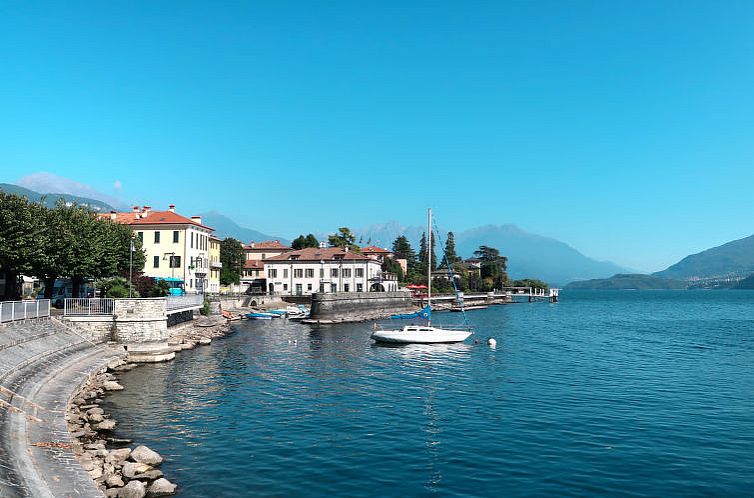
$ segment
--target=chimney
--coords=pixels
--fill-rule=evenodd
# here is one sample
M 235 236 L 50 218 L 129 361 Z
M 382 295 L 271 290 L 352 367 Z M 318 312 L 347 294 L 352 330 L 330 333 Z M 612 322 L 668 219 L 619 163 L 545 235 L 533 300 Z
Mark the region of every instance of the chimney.
M 146 218 L 149 214 L 151 209 L 151 206 L 146 206 L 146 204 L 143 208 L 141 215 L 142 218 Z
M 347 253 L 349 252 L 349 246 L 345 246 L 344 248 L 344 252 Z
M 133 206 L 133 211 L 134 213 L 138 213 L 139 211 L 139 206 Z
M 110 219 L 113 221 L 115 221 L 117 217 L 117 212 L 115 210 L 111 210 L 110 213 Z
M 175 206 L 176 205 L 173 204 L 169 205 L 169 210 L 168 208 L 169 212 L 170 212 L 174 213 L 175 211 Z
M 327 242 L 323 241 L 319 242 L 319 248 L 323 249 L 326 248 L 327 248 Z
M 250 241 L 249 246 L 252 250 L 253 249 L 255 248 L 255 243 L 254 241 Z
M 200 216 L 191 216 L 192 221 L 196 223 L 201 225 L 201 221 L 202 221 Z

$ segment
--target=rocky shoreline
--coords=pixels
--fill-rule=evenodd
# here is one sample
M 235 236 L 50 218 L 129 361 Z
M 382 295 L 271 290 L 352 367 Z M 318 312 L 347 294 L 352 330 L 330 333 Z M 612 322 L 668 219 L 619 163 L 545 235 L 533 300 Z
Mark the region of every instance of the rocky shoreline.
M 110 392 L 125 389 L 118 381 L 117 374 L 137 367 L 143 363 L 129 363 L 127 354 L 121 358 L 111 361 L 100 369 L 78 388 L 71 397 L 66 412 L 66 421 L 74 443 L 71 449 L 84 469 L 88 472 L 104 496 L 112 498 L 139 498 L 173 495 L 178 487 L 168 480 L 158 468 L 164 458 L 142 444 L 131 449 L 132 441 L 117 438 L 112 434 L 118 422 L 100 406 L 105 396 Z M 227 335 L 230 331 L 229 321 L 221 317 L 203 317 L 182 326 L 174 332 L 168 342 L 172 350 L 176 352 L 212 343 L 212 339 Z

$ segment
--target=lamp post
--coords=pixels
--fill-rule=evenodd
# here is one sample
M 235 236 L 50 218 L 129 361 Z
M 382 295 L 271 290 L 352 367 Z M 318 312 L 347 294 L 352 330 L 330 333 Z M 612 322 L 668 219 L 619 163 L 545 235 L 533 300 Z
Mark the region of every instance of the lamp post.
M 133 240 L 131 240 L 130 243 L 130 249 L 129 276 L 129 298 L 132 298 L 132 290 L 133 262 L 133 253 L 135 252 L 135 248 Z

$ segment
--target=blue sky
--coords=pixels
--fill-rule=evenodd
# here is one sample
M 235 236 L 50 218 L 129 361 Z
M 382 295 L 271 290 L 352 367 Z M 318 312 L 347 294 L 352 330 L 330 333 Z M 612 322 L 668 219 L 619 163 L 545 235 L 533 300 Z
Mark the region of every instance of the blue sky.
M 514 223 L 527 230 L 561 239 L 590 256 L 645 270 L 659 270 L 688 254 L 752 233 L 754 132 L 754 2 L 559 2 L 289 2 L 182 2 L 3 2 L 0 6 L 0 181 L 12 182 L 41 170 L 68 177 L 129 203 L 176 204 L 183 213 L 218 210 L 255 229 L 285 235 L 397 220 L 404 224 L 422 224 L 427 206 L 434 206 L 441 225 L 457 230 L 490 223 Z

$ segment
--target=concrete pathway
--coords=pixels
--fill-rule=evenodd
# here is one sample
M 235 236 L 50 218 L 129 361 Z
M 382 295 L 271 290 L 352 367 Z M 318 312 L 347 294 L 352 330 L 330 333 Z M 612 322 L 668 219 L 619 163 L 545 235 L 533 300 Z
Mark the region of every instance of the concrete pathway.
M 33 402 L 33 404 L 17 396 L 11 398 L 12 404 L 24 411 L 19 412 L 5 408 L 0 410 L 0 497 L 60 498 L 64 497 L 99 498 L 103 496 L 89 475 L 80 465 L 70 449 L 63 447 L 35 446 L 40 443 L 60 443 L 64 446 L 73 443 L 65 419 L 65 411 L 70 395 L 91 375 L 111 359 L 122 356 L 123 352 L 101 346 L 95 346 L 66 331 L 53 322 L 47 322 L 53 334 L 34 340 L 35 355 L 18 362 L 18 367 L 0 375 L 0 385 Z M 0 365 L 23 358 L 22 352 L 17 348 L 30 347 L 30 343 L 0 350 Z M 4 334 L 0 329 L 0 344 Z

